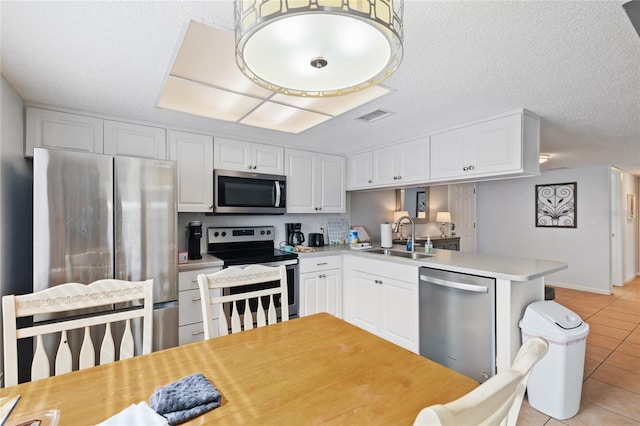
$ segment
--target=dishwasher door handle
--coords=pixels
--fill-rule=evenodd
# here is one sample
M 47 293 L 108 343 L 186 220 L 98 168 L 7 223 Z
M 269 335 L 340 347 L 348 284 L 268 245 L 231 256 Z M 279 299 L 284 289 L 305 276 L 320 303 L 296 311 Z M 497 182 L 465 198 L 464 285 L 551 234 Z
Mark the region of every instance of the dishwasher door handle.
M 486 293 L 489 291 L 488 287 L 479 285 L 468 284 L 455 282 L 437 278 L 420 275 L 421 282 L 423 282 L 442 286 L 461 290 L 482 293 Z

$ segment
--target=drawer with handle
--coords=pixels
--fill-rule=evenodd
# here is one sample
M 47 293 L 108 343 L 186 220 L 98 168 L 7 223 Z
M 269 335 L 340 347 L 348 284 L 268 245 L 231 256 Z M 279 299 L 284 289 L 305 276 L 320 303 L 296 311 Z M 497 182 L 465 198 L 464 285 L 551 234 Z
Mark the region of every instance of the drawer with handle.
M 334 269 L 338 269 L 342 267 L 342 256 L 338 255 L 334 256 L 325 256 L 304 258 L 300 259 L 299 268 L 299 272 L 303 273 L 320 271 Z
M 179 291 L 189 290 L 194 289 L 198 289 L 197 276 L 202 273 L 207 274 L 213 273 L 218 271 L 222 268 L 218 267 L 211 268 L 192 270 L 187 271 L 179 272 L 178 276 L 179 284 Z

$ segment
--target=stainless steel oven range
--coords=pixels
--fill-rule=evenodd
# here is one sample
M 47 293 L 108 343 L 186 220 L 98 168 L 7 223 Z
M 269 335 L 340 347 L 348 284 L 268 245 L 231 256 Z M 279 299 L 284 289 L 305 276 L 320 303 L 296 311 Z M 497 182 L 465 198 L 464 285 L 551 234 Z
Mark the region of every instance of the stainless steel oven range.
M 270 266 L 276 266 L 285 265 L 287 272 L 288 296 L 289 318 L 297 318 L 299 313 L 299 275 L 298 254 L 287 252 L 274 248 L 275 230 L 273 226 L 251 226 L 249 227 L 207 227 L 207 252 L 223 260 L 223 269 L 232 266 L 247 266 L 253 264 L 260 264 Z M 270 288 L 276 286 L 277 282 L 257 284 L 247 290 L 255 290 L 263 288 Z M 280 301 L 276 300 L 276 306 L 280 318 Z M 251 305 L 252 311 L 255 312 L 256 306 Z

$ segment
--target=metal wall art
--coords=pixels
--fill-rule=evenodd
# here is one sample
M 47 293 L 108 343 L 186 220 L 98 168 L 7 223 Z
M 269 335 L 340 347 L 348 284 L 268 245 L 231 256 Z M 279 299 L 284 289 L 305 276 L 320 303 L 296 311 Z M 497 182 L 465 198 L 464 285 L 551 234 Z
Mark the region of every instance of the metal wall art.
M 577 182 L 571 183 L 567 183 L 540 185 L 535 185 L 536 201 L 536 227 L 577 228 Z

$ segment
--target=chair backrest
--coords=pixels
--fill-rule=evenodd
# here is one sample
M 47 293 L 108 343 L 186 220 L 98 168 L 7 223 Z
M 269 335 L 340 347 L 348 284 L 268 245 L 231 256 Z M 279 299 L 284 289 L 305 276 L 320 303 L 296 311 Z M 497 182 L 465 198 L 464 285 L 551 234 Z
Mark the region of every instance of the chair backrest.
M 416 418 L 414 425 L 440 425 L 445 426 L 452 425 L 515 425 L 519 413 L 527 382 L 532 368 L 548 351 L 548 342 L 540 337 L 533 337 L 526 341 L 520 349 L 510 369 L 500 372 L 469 393 L 454 401 L 443 405 L 436 405 L 423 409 Z
M 201 274 L 197 276 L 200 292 L 204 326 L 205 339 L 228 334 L 230 329 L 232 333 L 259 327 L 277 322 L 276 301 L 281 301 L 280 306 L 281 321 L 289 320 L 286 266 L 273 267 L 261 265 L 251 265 L 245 268 L 230 267 L 211 274 Z M 257 289 L 256 284 L 266 283 L 275 282 L 273 287 Z M 214 317 L 218 319 L 218 326 L 217 335 L 214 330 L 213 321 Z
M 131 328 L 131 320 L 135 318 L 143 318 L 142 354 L 150 353 L 152 344 L 153 300 L 153 280 L 134 282 L 111 279 L 104 279 L 89 284 L 69 283 L 61 284 L 38 292 L 22 295 L 11 295 L 3 296 L 2 301 L 4 357 L 4 373 L 6 386 L 16 385 L 18 381 L 18 355 L 17 351 L 18 339 L 34 338 L 34 349 L 31 370 L 31 381 L 51 376 L 50 356 L 54 357 L 54 375 L 70 372 L 76 366 L 81 369 L 94 366 L 96 359 L 91 330 L 97 326 L 104 328 L 99 355 L 99 365 L 114 361 L 116 355 L 112 324 L 118 322 L 124 322 L 124 330 L 119 346 L 119 359 L 134 357 L 134 340 Z M 68 336 L 76 329 L 80 334 L 84 330 L 81 347 L 78 354 L 72 354 Z M 43 315 L 53 318 L 24 327 L 18 328 L 18 318 L 36 316 L 41 319 Z M 142 301 L 142 305 L 119 310 L 113 310 L 113 304 Z M 56 342 L 55 354 L 51 353 L 47 354 L 45 341 Z

